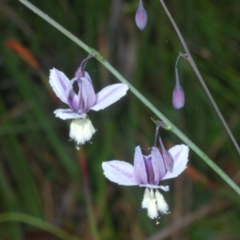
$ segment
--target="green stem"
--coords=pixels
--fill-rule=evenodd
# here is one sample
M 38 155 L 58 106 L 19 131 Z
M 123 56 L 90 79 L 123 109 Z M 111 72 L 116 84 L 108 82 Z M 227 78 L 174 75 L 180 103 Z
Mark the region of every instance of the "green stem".
M 164 0 L 160 0 L 160 2 L 162 5 L 167 15 L 175 30 L 184 49 L 188 56 L 188 61 L 190 64 L 198 79 L 207 95 L 212 105 L 215 110 L 225 129 L 239 154 L 240 156 L 240 148 L 236 140 L 226 122 L 220 111 L 211 94 L 208 88 L 195 63 L 193 59 L 186 43 L 179 29 L 169 11 L 167 7 L 164 2 Z
M 4 213 L 0 214 L 0 223 L 7 222 L 13 222 L 11 221 L 25 223 L 48 232 L 62 240 L 78 240 L 80 239 L 76 237 L 71 235 L 64 231 L 51 224 L 50 224 L 45 221 L 40 219 L 26 214 L 11 212 L 7 213 Z
M 85 157 L 84 151 L 80 151 L 79 156 L 79 160 L 80 170 L 82 174 L 83 184 L 83 189 L 86 207 L 89 225 L 91 230 L 92 238 L 92 239 L 97 240 L 101 239 L 100 238 L 97 227 L 96 220 L 93 208 L 92 203 L 91 193 L 89 185 L 89 177 L 87 167 L 87 163 Z
M 132 85 L 115 69 L 108 63 L 98 51 L 89 47 L 80 40 L 75 36 L 52 19 L 47 15 L 37 8 L 32 4 L 25 0 L 18 0 L 50 24 L 57 29 L 74 42 L 81 47 L 87 52 L 95 55 L 96 59 L 100 62 L 118 79 L 123 83 L 127 84 L 134 95 L 154 113 L 167 125 L 168 125 L 170 130 L 181 139 L 198 155 L 230 186 L 240 195 L 240 189 L 221 169 L 202 151 L 175 126 L 151 103 L 136 89 Z

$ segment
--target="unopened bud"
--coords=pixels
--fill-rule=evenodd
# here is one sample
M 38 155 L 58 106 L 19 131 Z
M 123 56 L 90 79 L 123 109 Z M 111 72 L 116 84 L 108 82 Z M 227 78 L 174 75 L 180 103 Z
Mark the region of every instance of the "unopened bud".
M 145 27 L 147 23 L 147 19 L 148 19 L 147 13 L 143 6 L 142 1 L 143 0 L 139 0 L 139 6 L 135 16 L 135 20 L 137 27 L 141 30 L 143 30 Z
M 173 91 L 172 101 L 173 105 L 173 106 L 175 109 L 179 109 L 183 107 L 185 103 L 185 99 L 184 92 L 181 86 L 180 85 L 178 86 L 176 85 Z
M 178 72 L 177 67 L 175 67 L 176 84 L 174 89 L 173 91 L 172 100 L 173 106 L 175 109 L 179 109 L 183 107 L 185 103 L 185 97 L 184 92 L 181 86 L 180 87 Z

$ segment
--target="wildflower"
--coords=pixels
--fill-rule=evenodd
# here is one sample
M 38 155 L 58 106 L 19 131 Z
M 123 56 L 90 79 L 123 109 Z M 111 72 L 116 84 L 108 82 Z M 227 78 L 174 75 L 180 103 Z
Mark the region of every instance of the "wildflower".
M 70 107 L 67 109 L 58 109 L 54 111 L 55 116 L 60 118 L 64 120 L 68 119 L 72 119 L 70 127 L 70 133 L 69 135 L 71 139 L 76 141 L 78 146 L 90 140 L 92 136 L 96 131 L 86 113 L 91 110 L 98 111 L 107 107 L 117 101 L 127 93 L 128 87 L 126 84 L 116 84 L 110 85 L 102 89 L 99 93 L 95 94 L 95 93 L 91 79 L 88 73 L 84 69 L 88 58 L 84 59 L 75 74 L 74 78 L 70 80 L 66 77 L 64 73 L 54 68 L 50 70 L 50 78 L 49 82 L 58 98 Z M 78 87 L 78 91 L 76 94 L 73 86 L 76 83 Z
M 147 13 L 143 6 L 142 0 L 139 0 L 139 6 L 137 11 L 135 15 L 135 20 L 137 27 L 141 30 L 143 30 L 145 27 L 147 23 L 147 19 L 148 19 Z
M 175 109 L 179 109 L 183 107 L 185 103 L 185 97 L 184 92 L 180 84 L 179 79 L 177 66 L 179 58 L 181 57 L 179 56 L 185 56 L 181 54 L 179 54 L 179 55 L 176 62 L 175 67 L 175 78 L 176 82 L 175 87 L 173 91 L 172 100 L 173 106 Z
M 174 178 L 185 170 L 188 159 L 188 154 L 189 150 L 188 146 L 181 144 L 183 145 L 177 145 L 171 148 L 168 153 L 164 152 L 162 154 L 169 155 L 168 157 L 163 157 L 160 152 L 158 148 L 152 146 L 151 154 L 147 156 L 143 155 L 139 145 L 135 148 L 134 163 L 133 165 L 123 161 L 115 160 L 102 163 L 102 167 L 104 171 L 104 175 L 111 181 L 121 185 L 130 186 L 135 186 L 146 187 L 142 203 L 142 208 L 147 209 L 147 215 L 152 219 L 158 219 L 160 214 L 168 214 L 169 209 L 167 204 L 159 190 L 160 189 L 166 191 L 170 190 L 168 186 L 159 185 L 160 182 L 167 179 Z M 172 164 L 169 164 L 170 157 L 172 160 Z

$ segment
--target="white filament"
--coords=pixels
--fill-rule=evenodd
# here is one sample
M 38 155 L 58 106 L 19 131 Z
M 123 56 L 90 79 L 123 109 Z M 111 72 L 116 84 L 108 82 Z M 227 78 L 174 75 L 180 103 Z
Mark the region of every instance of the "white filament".
M 168 205 L 164 199 L 162 194 L 157 190 L 153 189 L 147 189 L 149 188 L 145 189 L 144 195 L 142 203 L 142 208 L 148 209 L 147 210 L 147 215 L 152 219 L 158 219 L 160 213 L 163 214 L 168 214 Z

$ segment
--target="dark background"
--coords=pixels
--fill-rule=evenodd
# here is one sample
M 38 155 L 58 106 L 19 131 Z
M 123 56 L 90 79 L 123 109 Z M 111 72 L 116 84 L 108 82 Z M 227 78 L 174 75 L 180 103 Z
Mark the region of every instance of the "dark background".
M 139 240 L 143 239 L 200 240 L 239 239 L 240 231 L 239 196 L 224 183 L 216 173 L 191 151 L 188 169 L 179 177 L 165 183 L 170 185 L 171 190 L 163 194 L 169 205 L 171 214 L 162 216 L 159 226 L 147 217 L 145 210 L 140 210 L 144 189 L 136 187 L 124 187 L 109 182 L 102 174 L 101 162 L 109 160 L 118 159 L 132 163 L 135 146 L 140 145 L 145 149 L 153 145 L 155 128 L 150 118 L 155 116 L 130 92 L 120 101 L 103 111 L 97 112 L 91 111 L 88 115 L 97 131 L 92 140 L 92 144 L 85 144 L 78 152 L 73 142 L 68 141 L 69 121 L 63 121 L 54 117 L 53 110 L 67 107 L 57 99 L 48 83 L 49 70 L 54 67 L 64 72 L 71 79 L 82 59 L 86 57 L 87 53 L 57 30 L 16 0 L 0 0 L 0 239 L 6 240 L 59 239 L 49 235 L 46 231 L 20 221 L 9 221 L 4 218 L 4 213 L 13 213 L 12 218 L 16 220 L 18 212 L 42 219 L 82 239 L 127 239 Z M 142 32 L 136 27 L 134 18 L 138 5 L 137 0 L 120 1 L 94 0 L 61 0 L 41 1 L 31 0 L 34 4 L 91 47 L 96 49 L 125 77 L 164 114 L 175 124 L 231 177 L 239 182 L 239 157 L 189 64 L 185 59 L 179 59 L 179 77 L 186 96 L 186 106 L 179 111 L 174 110 L 171 102 L 172 92 L 175 84 L 174 65 L 179 52 L 183 53 L 183 49 L 174 30 L 158 0 L 144 1 L 145 8 L 148 13 L 148 24 Z M 239 0 L 184 1 L 168 0 L 166 4 L 178 25 L 203 76 L 215 100 L 238 142 L 240 142 L 239 106 L 240 84 L 240 35 Z M 96 59 L 90 59 L 86 69 L 91 77 L 97 92 L 106 85 L 119 82 Z M 169 131 L 161 131 L 161 136 L 167 149 L 182 142 Z

